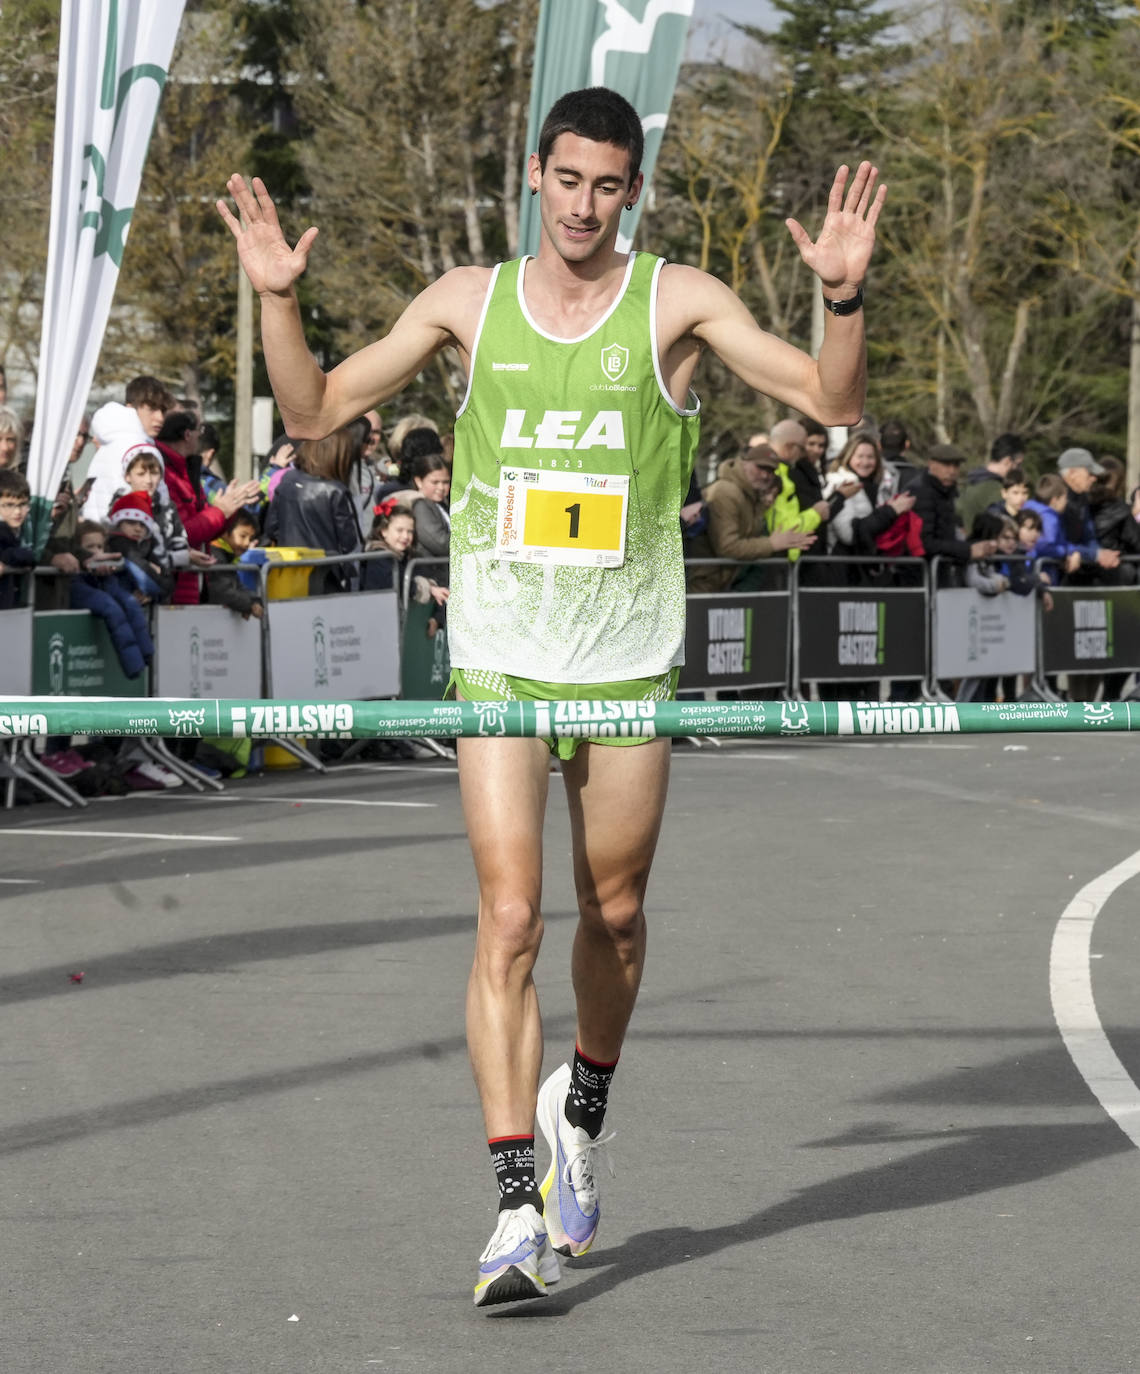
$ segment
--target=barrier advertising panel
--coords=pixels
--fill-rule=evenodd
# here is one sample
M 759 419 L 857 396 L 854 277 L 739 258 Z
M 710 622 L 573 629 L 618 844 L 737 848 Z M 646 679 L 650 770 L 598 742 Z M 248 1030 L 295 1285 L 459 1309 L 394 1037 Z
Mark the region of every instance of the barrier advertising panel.
M 1041 626 L 1044 673 L 1140 670 L 1140 587 L 1104 588 L 1062 587 L 1052 590 L 1054 609 L 1041 615 Z
M 125 676 L 103 620 L 85 610 L 35 613 L 34 619 L 33 666 L 33 693 L 54 696 L 143 696 L 149 692 L 149 669 L 132 679 Z
M 411 700 L 430 700 L 442 698 L 450 676 L 450 663 L 446 624 L 439 626 L 434 635 L 429 636 L 429 623 L 439 609 L 432 603 L 424 604 L 411 602 L 405 614 L 403 630 L 401 660 L 401 697 Z
M 786 678 L 790 613 L 788 592 L 726 593 L 688 596 L 685 659 L 678 684 L 682 691 L 783 685 Z
M 262 695 L 261 626 L 257 619 L 244 620 L 239 614 L 219 605 L 159 606 L 155 619 L 155 694 L 193 698 L 254 698 Z
M 3 645 L 3 652 L 0 656 L 0 693 L 15 696 L 28 694 L 32 689 L 32 667 L 33 611 L 29 608 L 7 610 L 0 614 L 0 635 Z
M 982 677 L 1031 673 L 1036 670 L 1036 605 L 1034 596 L 1020 596 L 1008 591 L 995 596 L 986 596 L 972 588 L 936 590 L 934 613 L 934 674 L 935 678 Z
M 884 678 L 924 678 L 926 671 L 927 623 L 925 590 L 900 588 L 833 590 L 800 587 L 799 594 L 798 653 L 798 679 L 832 681 Z
M 265 619 L 269 628 L 268 695 L 286 698 L 371 698 L 397 695 L 400 689 L 398 597 L 393 590 L 267 602 Z

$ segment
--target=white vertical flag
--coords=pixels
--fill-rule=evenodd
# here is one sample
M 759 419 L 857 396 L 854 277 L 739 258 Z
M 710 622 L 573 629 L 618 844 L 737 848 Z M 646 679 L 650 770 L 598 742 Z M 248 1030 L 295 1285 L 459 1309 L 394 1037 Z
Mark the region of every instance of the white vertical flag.
M 52 183 L 52 199 L 34 425 L 27 472 L 33 495 L 32 536 L 40 548 L 48 534 L 51 505 L 63 474 L 84 409 L 101 348 L 148 146 L 186 0 L 62 0 Z

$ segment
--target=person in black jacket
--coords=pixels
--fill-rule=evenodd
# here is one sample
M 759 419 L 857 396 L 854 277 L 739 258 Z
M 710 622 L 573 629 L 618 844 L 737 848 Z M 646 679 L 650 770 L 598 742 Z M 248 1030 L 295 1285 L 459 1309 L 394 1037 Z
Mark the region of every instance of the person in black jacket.
M 914 511 L 922 523 L 922 543 L 927 559 L 939 557 L 963 568 L 968 562 L 993 557 L 997 544 L 991 539 L 968 543 L 960 534 L 956 512 L 956 497 L 958 476 L 965 457 L 961 450 L 950 444 L 940 444 L 932 447 L 928 454 L 926 468 L 908 484 L 906 491 L 915 497 Z M 953 586 L 954 576 L 943 568 L 943 582 Z
M 265 522 L 265 543 L 286 547 L 302 547 L 322 550 L 327 554 L 348 554 L 361 551 L 363 546 L 356 505 L 348 484 L 361 447 L 361 432 L 355 425 L 348 425 L 322 439 L 302 441 L 297 445 L 293 468 L 287 469 L 276 487 Z M 314 570 L 310 582 L 310 595 L 353 589 L 358 575 L 357 565 L 349 563 Z
M 1097 478 L 1089 493 L 1089 503 L 1097 545 L 1102 549 L 1114 550 L 1125 556 L 1140 556 L 1140 522 L 1136 514 L 1139 504 L 1134 493 L 1131 504 L 1125 500 L 1126 470 L 1124 464 L 1112 457 L 1103 457 L 1100 461 L 1104 474 Z M 1122 562 L 1114 569 L 1104 571 L 1103 580 L 1119 585 L 1132 585 L 1140 580 L 1140 565 Z

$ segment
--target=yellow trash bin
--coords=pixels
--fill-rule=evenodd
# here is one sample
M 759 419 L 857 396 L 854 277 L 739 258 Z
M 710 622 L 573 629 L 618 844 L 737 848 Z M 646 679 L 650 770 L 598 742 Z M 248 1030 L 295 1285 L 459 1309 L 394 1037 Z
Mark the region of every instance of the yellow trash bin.
M 326 557 L 325 550 L 300 547 L 270 547 L 265 549 L 268 563 L 284 565 L 279 567 L 271 567 L 267 575 L 267 595 L 270 600 L 302 598 L 308 595 L 311 567 L 292 567 L 286 566 L 295 560 Z

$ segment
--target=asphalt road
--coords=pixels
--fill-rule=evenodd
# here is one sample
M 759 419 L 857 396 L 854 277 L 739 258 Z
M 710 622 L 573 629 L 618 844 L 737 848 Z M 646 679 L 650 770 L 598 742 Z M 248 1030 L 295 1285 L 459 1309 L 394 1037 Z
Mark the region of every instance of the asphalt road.
M 1020 736 L 887 743 L 776 741 L 675 752 L 672 798 L 650 892 L 651 949 L 643 993 L 611 1099 L 615 1166 L 596 1249 L 570 1267 L 551 1301 L 487 1314 L 470 1305 L 476 1260 L 494 1224 L 494 1188 L 464 1050 L 462 1001 L 472 937 L 472 878 L 452 768 L 432 763 L 283 775 L 236 784 L 220 799 L 171 794 L 98 803 L 79 815 L 40 805 L 0 816 L 0 1155 L 0 1348 L 9 1374 L 326 1374 L 360 1371 L 762 1371 L 766 1374 L 941 1374 L 1135 1370 L 1140 1362 L 1138 1153 L 1082 1080 L 1057 1031 L 1049 991 L 1050 940 L 1073 893 L 1137 849 L 1137 743 L 1126 737 Z M 1129 1075 L 1140 1081 L 1135 881 L 1111 895 L 1094 925 L 1092 978 L 1100 1018 Z M 573 1049 L 567 959 L 573 923 L 564 801 L 555 783 L 547 829 L 547 930 L 539 974 L 551 1068 Z

